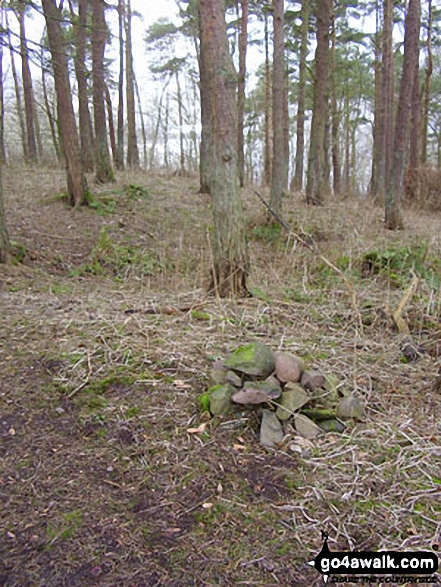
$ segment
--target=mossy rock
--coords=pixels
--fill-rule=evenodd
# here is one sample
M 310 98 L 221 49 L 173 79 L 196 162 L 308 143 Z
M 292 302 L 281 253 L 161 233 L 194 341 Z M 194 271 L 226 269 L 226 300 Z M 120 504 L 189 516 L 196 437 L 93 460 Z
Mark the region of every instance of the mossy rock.
M 300 385 L 292 383 L 289 387 L 287 386 L 282 394 L 279 407 L 276 412 L 277 417 L 281 420 L 288 420 L 296 410 L 298 410 L 311 400 L 310 396 L 308 394 Z
M 210 411 L 213 416 L 224 415 L 228 415 L 234 410 L 234 406 L 231 401 L 231 397 L 236 391 L 235 387 L 227 383 L 223 385 L 216 385 L 210 388 L 208 392 L 210 395 Z
M 274 371 L 275 365 L 275 357 L 273 352 L 269 346 L 260 342 L 257 342 L 239 347 L 226 359 L 225 366 L 230 369 L 248 375 L 266 378 Z

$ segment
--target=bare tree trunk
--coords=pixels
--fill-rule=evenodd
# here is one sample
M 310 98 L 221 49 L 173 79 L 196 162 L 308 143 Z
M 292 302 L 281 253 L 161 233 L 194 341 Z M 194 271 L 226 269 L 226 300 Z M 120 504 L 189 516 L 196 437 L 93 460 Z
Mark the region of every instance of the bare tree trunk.
M 427 57 L 425 73 L 423 109 L 423 115 L 421 139 L 421 161 L 423 165 L 427 162 L 428 131 L 429 123 L 430 88 L 433 69 L 432 39 L 433 29 L 433 19 L 432 0 L 428 0 L 428 9 L 429 13 L 428 24 L 427 49 Z
M 42 82 L 43 96 L 46 114 L 47 116 L 53 145 L 55 154 L 58 162 L 61 163 L 62 159 L 58 138 L 57 125 L 53 115 L 48 93 L 46 79 L 46 65 L 44 57 L 44 52 L 42 47 L 41 54 L 41 62 Z
M 170 81 L 170 76 L 165 83 L 162 89 L 159 101 L 158 108 L 158 113 L 153 135 L 152 142 L 150 149 L 149 158 L 149 169 L 152 169 L 154 164 L 156 144 L 158 139 L 159 131 L 161 125 L 162 111 L 163 97 L 164 99 L 165 92 Z
M 201 43 L 201 57 L 208 82 L 208 93 L 210 100 L 210 159 L 211 163 L 210 184 L 210 192 L 213 198 L 214 229 L 213 234 L 213 261 L 211 289 L 221 297 L 236 296 L 249 296 L 245 281 L 249 270 L 245 234 L 245 224 L 238 182 L 237 137 L 236 75 L 229 51 L 225 19 L 225 0 L 199 0 Z
M 200 179 L 200 188 L 199 192 L 202 194 L 210 194 L 210 122 L 211 118 L 210 107 L 209 84 L 208 73 L 206 65 L 202 59 L 200 47 L 198 48 L 196 38 L 195 44 L 198 57 L 199 73 L 200 73 L 199 80 L 200 103 L 201 113 L 201 130 L 200 153 L 199 165 Z M 198 16 L 199 38 L 201 37 L 200 12 L 199 2 L 197 3 L 198 11 Z
M 75 207 L 84 204 L 87 185 L 82 168 L 79 138 L 75 120 L 69 76 L 66 48 L 61 27 L 62 15 L 54 0 L 42 0 L 43 11 L 45 16 L 52 61 L 57 99 L 58 117 L 64 154 L 66 160 L 67 180 L 70 205 Z
M 26 5 L 24 0 L 19 0 L 17 5 L 18 13 L 17 17 L 20 25 L 20 49 L 22 64 L 22 74 L 25 110 L 26 132 L 27 147 L 28 163 L 36 163 L 38 159 L 36 139 L 35 136 L 34 103 L 32 80 L 28 58 L 28 52 L 26 43 L 25 22 L 25 9 Z
M 107 138 L 106 114 L 104 100 L 105 85 L 104 74 L 104 56 L 107 31 L 105 19 L 105 4 L 104 0 L 92 0 L 93 12 L 92 55 L 93 98 L 95 129 L 95 151 L 96 165 L 95 169 L 97 182 L 104 183 L 114 181 L 114 175 L 111 164 Z
M 169 171 L 169 158 L 168 143 L 169 121 L 169 116 L 170 104 L 169 95 L 167 94 L 165 111 L 163 127 L 163 133 L 164 155 L 164 165 L 167 175 Z M 158 116 L 159 119 L 159 113 Z
M 331 52 L 331 101 L 332 141 L 332 157 L 333 179 L 333 190 L 334 196 L 339 196 L 341 192 L 341 166 L 340 159 L 339 138 L 340 116 L 338 111 L 337 96 L 337 82 L 336 78 L 337 74 L 336 67 L 336 38 L 335 11 L 333 6 L 332 13 L 332 21 Z
M 177 68 L 175 73 L 177 92 L 178 115 L 179 129 L 180 156 L 180 172 L 182 176 L 185 176 L 186 171 L 185 168 L 185 152 L 184 148 L 183 117 L 183 113 L 182 96 L 179 75 Z
M 3 65 L 3 38 L 0 38 L 0 167 L 2 164 L 6 164 L 6 150 L 5 146 L 4 125 L 5 114 L 4 95 Z M 3 30 L 4 26 L 4 6 L 2 5 L 0 9 L 1 13 L 1 20 L 0 25 Z
M 295 173 L 291 187 L 292 191 L 301 192 L 303 188 L 304 162 L 305 139 L 304 134 L 306 99 L 306 80 L 307 66 L 308 44 L 309 21 L 310 13 L 310 0 L 302 0 L 301 19 L 302 19 L 301 30 L 301 41 L 299 59 L 299 77 L 298 96 L 297 119 L 296 127 L 297 131 L 296 142 Z
M 134 87 L 133 76 L 133 59 L 131 35 L 131 20 L 132 16 L 131 9 L 131 0 L 126 0 L 126 18 L 125 22 L 126 42 L 126 88 L 127 110 L 127 126 L 128 130 L 127 151 L 127 163 L 128 167 L 135 169 L 139 168 L 139 151 L 137 141 L 136 124 Z
M 411 116 L 410 142 L 409 157 L 409 170 L 416 170 L 419 168 L 421 160 L 421 104 L 419 72 L 419 53 L 418 58 L 415 62 L 414 83 L 412 93 Z M 418 180 L 418 175 L 416 179 Z
M 248 17 L 248 0 L 241 0 L 241 28 L 239 36 L 239 71 L 238 94 L 237 105 L 238 103 L 238 154 L 239 176 L 240 187 L 244 186 L 245 161 L 244 156 L 244 129 L 245 107 L 245 93 L 246 71 L 246 65 L 247 43 L 248 39 L 247 35 Z
M 75 17 L 72 0 L 69 0 L 70 11 L 73 24 L 73 32 L 75 40 L 75 44 L 74 65 L 78 88 L 79 118 L 79 128 L 83 169 L 88 172 L 93 172 L 94 168 L 94 141 L 92 121 L 89 107 L 88 86 L 87 78 L 88 74 L 86 66 L 87 19 L 88 7 L 88 0 L 78 0 L 78 17 Z
M 315 71 L 314 96 L 308 164 L 306 194 L 306 199 L 309 204 L 318 205 L 323 204 L 323 197 L 326 190 L 325 163 L 325 137 L 326 119 L 328 111 L 327 103 L 328 91 L 329 45 L 329 31 L 332 0 L 320 0 L 317 6 L 317 46 L 315 56 Z
M 346 196 L 350 194 L 351 189 L 350 178 L 350 170 L 351 166 L 350 159 L 350 140 L 351 132 L 350 109 L 349 91 L 346 83 L 345 99 L 344 103 L 345 113 L 345 149 L 344 156 L 345 154 L 344 171 L 344 192 Z
M 289 178 L 290 156 L 290 130 L 289 107 L 289 74 L 286 66 L 284 69 L 283 99 L 283 134 L 284 156 L 284 175 L 283 188 L 285 192 L 289 192 Z
M 267 13 L 264 11 L 264 28 L 265 56 L 265 97 L 264 120 L 264 131 L 265 135 L 264 144 L 264 185 L 269 186 L 271 183 L 271 149 L 270 122 L 271 118 L 270 115 L 271 103 L 270 99 L 271 93 L 270 70 L 269 51 L 269 42 L 268 19 Z
M 388 184 L 391 172 L 391 147 L 394 143 L 393 134 L 393 48 L 392 44 L 393 40 L 392 36 L 393 32 L 393 0 L 384 0 L 383 35 L 381 91 L 381 98 L 379 112 L 379 135 L 380 139 L 378 145 L 376 171 L 377 169 L 377 179 L 376 186 L 377 192 L 373 194 L 376 197 L 383 197 L 388 188 Z
M 124 2 L 123 0 L 118 0 L 118 13 L 119 35 L 119 67 L 118 90 L 118 105 L 117 128 L 117 156 L 116 167 L 119 171 L 124 169 L 124 40 L 123 35 L 125 11 Z
M 107 84 L 105 84 L 105 99 L 107 110 L 107 116 L 109 131 L 109 137 L 113 162 L 116 166 L 117 156 L 117 147 L 115 133 L 115 129 L 113 117 L 113 110 L 111 98 L 109 89 Z
M 2 169 L 3 165 L 0 162 L 0 263 L 4 263 L 8 261 L 9 256 L 10 244 L 8 233 L 6 225 L 5 213 L 3 197 L 3 192 Z
M 385 213 L 385 224 L 387 229 L 394 230 L 402 228 L 401 204 L 406 164 L 406 148 L 408 144 L 408 140 L 411 115 L 412 95 L 416 66 L 415 62 L 419 57 L 420 9 L 420 0 L 409 0 L 405 23 L 405 47 L 399 99 L 396 120 L 391 178 L 386 192 Z
M 138 85 L 136 76 L 133 74 L 134 87 L 137 101 L 141 126 L 141 132 L 143 143 L 143 167 L 146 171 L 148 164 L 147 153 L 147 139 L 143 113 L 142 108 L 142 104 Z
M 285 63 L 284 56 L 284 0 L 273 0 L 273 17 L 274 39 L 273 43 L 274 47 L 273 60 L 273 101 L 272 105 L 273 119 L 273 152 L 271 182 L 271 186 L 270 205 L 274 212 L 280 216 L 282 215 L 283 195 L 285 172 L 284 131 L 284 102 L 283 104 Z
M 11 69 L 13 78 L 16 101 L 16 110 L 20 128 L 20 135 L 24 160 L 28 161 L 28 155 L 25 124 L 22 104 L 20 86 L 15 63 L 15 58 L 11 40 L 10 30 L 7 11 L 4 12 L 6 22 L 6 26 L 8 37 L 8 43 L 10 58 Z
M 370 185 L 369 191 L 371 196 L 374 198 L 378 195 L 379 191 L 378 184 L 378 172 L 377 168 L 378 164 L 378 158 L 381 140 L 380 133 L 379 115 L 381 99 L 381 51 L 380 32 L 381 28 L 380 21 L 380 5 L 379 0 L 376 0 L 376 32 L 374 38 L 374 52 L 375 56 L 374 60 L 375 68 L 375 82 L 374 105 L 373 139 L 372 160 L 372 167 Z

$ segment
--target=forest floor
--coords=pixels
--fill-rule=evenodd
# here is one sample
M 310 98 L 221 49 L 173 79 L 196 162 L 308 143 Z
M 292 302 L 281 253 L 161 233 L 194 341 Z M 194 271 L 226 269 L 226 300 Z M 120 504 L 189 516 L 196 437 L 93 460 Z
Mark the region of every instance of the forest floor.
M 60 196 L 65 188 L 62 171 L 5 169 L 4 186 L 9 232 L 22 263 L 0 268 L 0 494 L 4 505 L 0 514 L 0 584 L 8 586 L 82 587 L 93 586 L 322 586 L 323 578 L 307 564 L 322 548 L 321 530 L 328 532 L 330 550 L 430 550 L 439 546 L 441 527 L 441 394 L 438 376 L 441 362 L 441 298 L 440 294 L 441 216 L 407 210 L 405 231 L 384 231 L 382 209 L 365 200 L 330 201 L 320 208 L 307 207 L 300 196 L 284 200 L 286 220 L 344 273 L 355 294 L 355 305 L 341 276 L 291 236 L 265 225 L 265 211 L 251 188 L 244 191 L 251 265 L 250 299 L 234 301 L 205 296 L 210 264 L 211 198 L 198 194 L 198 180 L 142 175 L 121 175 L 115 184 L 98 187 L 90 183 L 94 196 L 91 207 L 72 212 Z M 207 389 L 211 361 L 254 339 L 300 355 L 310 366 L 331 375 L 366 403 L 366 421 L 348 426 L 343 434 L 328 433 L 313 441 L 301 440 L 288 425 L 283 444 L 275 450 L 260 446 L 256 413 L 237 421 L 207 420 L 196 398 Z M 397 333 L 391 317 L 416 273 L 421 280 L 403 315 L 421 354 L 416 361 L 406 362 L 402 351 L 403 337 Z M 199 434 L 187 432 L 207 422 Z M 406 584 L 388 577 L 387 585 Z

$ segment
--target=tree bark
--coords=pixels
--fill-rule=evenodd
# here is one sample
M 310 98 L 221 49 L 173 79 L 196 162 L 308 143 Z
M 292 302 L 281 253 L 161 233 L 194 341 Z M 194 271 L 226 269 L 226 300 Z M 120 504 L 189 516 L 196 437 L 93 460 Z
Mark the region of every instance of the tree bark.
M 284 76 L 285 70 L 284 47 L 284 0 L 273 0 L 273 22 L 274 36 L 273 47 L 273 100 L 272 104 L 273 120 L 273 157 L 272 162 L 271 185 L 270 205 L 276 214 L 282 216 L 283 197 L 285 174 L 284 124 Z
M 412 92 L 411 115 L 410 145 L 409 152 L 409 170 L 416 170 L 419 168 L 421 159 L 421 108 L 419 70 L 419 50 L 418 52 L 418 58 L 415 62 L 414 80 Z M 418 176 L 416 178 L 418 181 Z
M 57 125 L 55 118 L 53 114 L 50 102 L 47 88 L 46 77 L 47 73 L 43 47 L 41 50 L 41 58 L 42 86 L 45 109 L 48 120 L 54 151 L 58 162 L 61 163 L 63 159 L 60 149 Z
M 374 38 L 374 69 L 375 81 L 374 104 L 374 113 L 373 130 L 372 134 L 373 138 L 372 159 L 372 165 L 370 185 L 370 195 L 374 198 L 378 195 L 379 191 L 378 186 L 378 172 L 377 168 L 378 162 L 378 155 L 380 147 L 380 134 L 379 115 L 381 100 L 381 41 L 380 32 L 381 28 L 380 23 L 380 5 L 379 0 L 376 0 L 376 32 Z
M 400 91 L 397 112 L 394 139 L 393 162 L 390 180 L 387 187 L 385 207 L 385 224 L 387 229 L 394 230 L 402 228 L 401 204 L 406 164 L 406 153 L 410 128 L 412 95 L 416 66 L 416 61 L 419 57 L 420 9 L 420 0 L 409 0 L 405 23 L 405 42 L 403 65 L 400 87 Z
M 337 88 L 336 53 L 336 28 L 335 19 L 336 17 L 334 7 L 332 10 L 332 29 L 331 44 L 331 118 L 332 128 L 331 132 L 332 138 L 332 157 L 333 179 L 333 190 L 334 196 L 339 196 L 341 193 L 341 168 L 339 142 L 340 115 L 338 110 L 337 95 Z
M 178 116 L 179 128 L 180 159 L 180 174 L 184 177 L 186 173 L 185 164 L 185 159 L 184 136 L 183 127 L 184 123 L 183 118 L 183 108 L 181 88 L 179 74 L 178 69 L 176 69 L 175 74 L 177 93 Z
M 245 280 L 249 271 L 245 232 L 245 224 L 238 180 L 237 131 L 237 110 L 236 99 L 237 77 L 229 51 L 225 19 L 225 0 L 200 0 L 201 59 L 206 72 L 207 88 L 210 101 L 210 115 L 209 138 L 211 170 L 210 175 L 210 192 L 213 198 L 214 229 L 213 234 L 213 262 L 210 289 L 221 297 L 238 296 L 249 296 Z
M 27 159 L 29 163 L 36 163 L 38 159 L 36 137 L 35 138 L 34 103 L 32 80 L 29 64 L 28 55 L 28 51 L 26 43 L 25 20 L 25 9 L 26 5 L 24 0 L 18 0 L 18 17 L 20 28 L 20 50 L 22 66 L 22 72 L 23 88 L 25 108 L 26 135 L 27 147 Z
M 87 186 L 82 167 L 80 146 L 74 111 L 72 103 L 72 96 L 68 71 L 67 52 L 61 26 L 62 15 L 54 0 L 42 0 L 43 11 L 45 17 L 50 49 L 51 53 L 57 102 L 58 117 L 63 148 L 66 162 L 67 180 L 70 205 L 76 207 L 84 203 Z
M 199 78 L 200 103 L 201 113 L 201 130 L 200 153 L 199 165 L 200 177 L 200 194 L 210 194 L 210 124 L 211 116 L 210 109 L 209 80 L 207 68 L 202 58 L 200 44 L 198 49 L 195 39 L 195 44 L 197 49 L 199 70 L 200 75 Z M 200 6 L 198 1 L 198 20 L 199 36 L 201 39 L 201 21 Z
M 23 110 L 21 96 L 20 86 L 15 63 L 15 59 L 13 47 L 11 42 L 11 38 L 7 11 L 4 11 L 5 16 L 8 39 L 11 69 L 13 78 L 16 101 L 16 109 L 20 127 L 20 135 L 22 147 L 24 161 L 28 161 L 28 151 L 27 144 L 25 123 Z
M 301 192 L 303 188 L 304 162 L 305 136 L 304 130 L 305 122 L 306 94 L 306 82 L 307 66 L 308 44 L 309 23 L 310 11 L 310 0 L 302 0 L 301 17 L 302 22 L 301 27 L 301 41 L 299 59 L 299 76 L 297 117 L 296 126 L 297 133 L 296 138 L 296 148 L 295 173 L 291 187 L 292 191 Z
M 136 126 L 135 105 L 134 85 L 133 78 L 133 59 L 131 35 L 131 20 L 132 16 L 131 9 L 131 0 L 126 0 L 126 18 L 125 22 L 126 42 L 126 90 L 127 112 L 127 126 L 128 130 L 127 151 L 127 164 L 129 168 L 135 169 L 139 168 L 139 152 L 137 140 Z
M 111 164 L 107 136 L 106 116 L 104 98 L 105 87 L 104 72 L 104 56 L 107 31 L 105 17 L 105 4 L 104 0 L 92 0 L 93 12 L 92 53 L 93 100 L 95 129 L 95 152 L 96 168 L 95 166 L 96 180 L 99 184 L 114 181 L 114 176 Z
M 116 167 L 119 171 L 124 169 L 124 40 L 123 35 L 125 10 L 123 0 L 118 0 L 118 14 L 119 36 L 119 67 L 118 90 L 118 103 L 117 126 L 117 156 Z
M 270 124 L 271 118 L 270 114 L 271 108 L 271 90 L 270 71 L 269 48 L 268 16 L 266 10 L 264 13 L 264 33 L 265 55 L 265 96 L 264 119 L 264 133 L 265 137 L 264 142 L 264 185 L 268 187 L 271 183 L 271 147 Z
M 134 73 L 133 74 L 134 88 L 138 105 L 139 115 L 141 126 L 141 132 L 143 144 L 143 166 L 146 171 L 148 164 L 147 151 L 147 139 L 143 113 L 142 109 L 142 105 L 137 79 Z
M 428 135 L 429 121 L 430 89 L 433 67 L 432 38 L 433 30 L 433 19 L 432 0 L 428 0 L 428 10 L 429 14 L 428 21 L 427 48 L 427 57 L 425 73 L 423 108 L 423 115 L 421 139 L 421 160 L 422 164 L 426 164 L 427 160 Z
M 307 203 L 315 205 L 321 205 L 326 191 L 325 164 L 325 135 L 326 119 L 328 111 L 327 103 L 328 89 L 329 45 L 329 31 L 332 0 L 319 0 L 317 7 L 317 46 L 315 56 L 315 72 L 313 108 L 307 176 L 306 197 Z
M 244 186 L 245 167 L 244 146 L 244 129 L 245 107 L 245 94 L 246 72 L 247 37 L 248 17 L 248 0 L 241 0 L 241 28 L 239 36 L 239 70 L 238 97 L 237 101 L 238 105 L 238 154 L 239 176 L 240 187 Z
M 4 93 L 3 66 L 3 37 L 0 40 L 0 165 L 6 164 L 6 150 L 5 143 L 4 122 L 5 116 Z M 4 8 L 2 5 L 0 9 L 1 11 L 1 27 L 4 28 L 4 24 L 3 20 L 4 16 Z
M 379 138 L 376 169 L 377 174 L 376 191 L 373 195 L 377 198 L 383 197 L 388 188 L 388 183 L 391 172 L 391 159 L 392 145 L 394 144 L 393 129 L 393 47 L 393 0 L 384 0 L 383 32 L 382 49 L 381 98 L 379 112 Z
M 107 111 L 107 116 L 109 131 L 109 138 L 112 156 L 113 162 L 116 166 L 117 156 L 117 146 L 115 133 L 115 129 L 113 117 L 113 110 L 111 98 L 109 89 L 107 84 L 105 84 L 105 100 Z
M 73 31 L 75 43 L 74 65 L 78 89 L 79 117 L 79 128 L 83 169 L 88 172 L 93 172 L 94 168 L 94 142 L 92 121 L 89 106 L 86 60 L 87 24 L 88 0 L 78 0 L 78 16 L 75 15 L 71 0 L 69 0 L 70 11 L 73 24 Z
M 4 263 L 7 262 L 9 256 L 10 244 L 6 223 L 4 206 L 3 195 L 2 168 L 3 166 L 0 161 L 0 263 Z

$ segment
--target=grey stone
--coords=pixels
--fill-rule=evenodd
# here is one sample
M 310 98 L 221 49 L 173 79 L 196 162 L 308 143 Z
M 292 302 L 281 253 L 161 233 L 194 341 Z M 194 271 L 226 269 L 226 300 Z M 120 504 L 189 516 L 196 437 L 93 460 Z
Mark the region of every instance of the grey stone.
M 225 361 L 226 367 L 235 371 L 264 378 L 268 377 L 274 370 L 275 364 L 274 353 L 268 345 L 260 342 L 256 342 L 237 348 Z
M 260 442 L 263 446 L 272 447 L 280 444 L 284 437 L 282 426 L 275 413 L 269 410 L 263 410 L 262 415 L 262 419 L 260 431 Z

